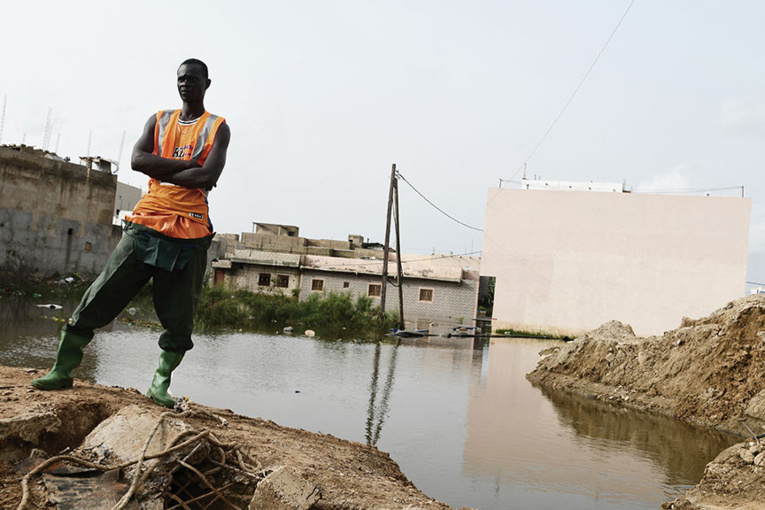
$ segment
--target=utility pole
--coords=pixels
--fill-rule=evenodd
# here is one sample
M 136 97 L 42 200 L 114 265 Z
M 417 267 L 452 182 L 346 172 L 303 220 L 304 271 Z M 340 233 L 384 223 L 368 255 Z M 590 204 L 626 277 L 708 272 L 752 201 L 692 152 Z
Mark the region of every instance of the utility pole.
M 404 329 L 403 290 L 403 275 L 401 257 L 399 219 L 398 190 L 397 182 L 396 165 L 392 164 L 387 211 L 385 240 L 381 289 L 380 317 L 384 319 L 385 315 L 388 275 L 388 266 L 390 255 L 390 239 L 391 223 L 394 206 L 395 206 L 395 221 L 397 258 L 399 295 L 399 329 Z
M 395 231 L 396 235 L 396 252 L 398 275 L 397 282 L 398 286 L 399 306 L 399 329 L 405 329 L 403 294 L 403 272 L 402 267 L 400 234 L 399 221 L 400 213 L 399 204 L 398 185 L 397 178 L 394 182 Z
M 388 266 L 390 247 L 391 218 L 393 203 L 394 183 L 396 179 L 396 163 L 392 164 L 388 201 L 387 207 L 386 226 L 384 245 L 384 253 L 382 273 L 380 310 L 380 315 L 381 319 L 385 319 L 386 292 L 388 273 Z

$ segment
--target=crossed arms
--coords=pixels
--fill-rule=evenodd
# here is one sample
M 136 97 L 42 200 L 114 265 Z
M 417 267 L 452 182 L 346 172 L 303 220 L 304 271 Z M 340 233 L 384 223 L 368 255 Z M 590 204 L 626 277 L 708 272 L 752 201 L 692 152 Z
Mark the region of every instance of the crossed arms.
M 163 182 L 167 182 L 188 188 L 212 189 L 216 184 L 225 164 L 227 150 L 230 140 L 230 129 L 226 123 L 221 124 L 218 129 L 211 150 L 203 165 L 190 161 L 164 158 L 153 154 L 154 146 L 154 132 L 156 124 L 156 116 L 152 115 L 145 124 L 143 131 L 132 152 L 131 163 L 133 170 L 137 171 Z

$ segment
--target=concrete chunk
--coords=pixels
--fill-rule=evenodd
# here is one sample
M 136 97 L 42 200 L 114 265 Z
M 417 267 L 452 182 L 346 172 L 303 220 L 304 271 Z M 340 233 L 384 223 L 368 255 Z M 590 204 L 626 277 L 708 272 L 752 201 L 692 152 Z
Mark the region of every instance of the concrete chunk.
M 123 460 L 133 460 L 140 456 L 144 444 L 159 420 L 159 413 L 151 413 L 135 405 L 129 405 L 99 424 L 85 439 L 80 449 L 98 452 L 105 450 Z M 169 446 L 172 439 L 180 433 L 191 429 L 185 422 L 172 418 L 166 418 L 152 439 L 147 451 L 148 455 L 161 452 Z
M 282 467 L 276 470 L 259 483 L 248 508 L 250 510 L 270 509 L 275 510 L 308 510 L 320 500 L 321 494 L 317 487 L 300 476 L 294 468 Z

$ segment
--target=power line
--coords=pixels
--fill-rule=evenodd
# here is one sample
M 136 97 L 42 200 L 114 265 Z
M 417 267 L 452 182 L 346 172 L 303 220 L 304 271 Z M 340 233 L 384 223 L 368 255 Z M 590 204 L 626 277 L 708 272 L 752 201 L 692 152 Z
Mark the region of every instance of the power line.
M 397 176 L 405 182 L 422 198 L 429 204 L 441 213 L 446 216 L 450 219 L 459 224 L 467 228 L 481 232 L 483 232 L 483 229 L 477 228 L 469 225 L 461 221 L 450 215 L 436 205 L 426 197 L 418 190 L 399 172 L 397 172 Z
M 564 105 L 560 112 L 555 118 L 552 123 L 536 145 L 515 173 L 510 180 L 515 178 L 537 151 L 567 109 L 604 52 L 629 12 L 636 0 L 632 0 L 594 60 L 567 101 Z

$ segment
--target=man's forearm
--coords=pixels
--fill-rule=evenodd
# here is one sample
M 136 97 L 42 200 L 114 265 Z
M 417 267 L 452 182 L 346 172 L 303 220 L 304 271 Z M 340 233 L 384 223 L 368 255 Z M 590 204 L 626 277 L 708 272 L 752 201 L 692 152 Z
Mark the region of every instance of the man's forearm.
M 198 164 L 194 162 L 183 160 L 177 160 L 165 158 L 153 154 L 143 153 L 134 154 L 131 163 L 134 170 L 142 173 L 150 177 L 165 180 L 166 177 L 186 170 L 200 168 Z
M 167 174 L 157 178 L 163 182 L 167 182 L 192 189 L 198 188 L 203 189 L 211 189 L 216 183 L 218 177 L 213 175 L 207 170 L 202 167 L 194 167 L 185 169 L 171 174 Z

